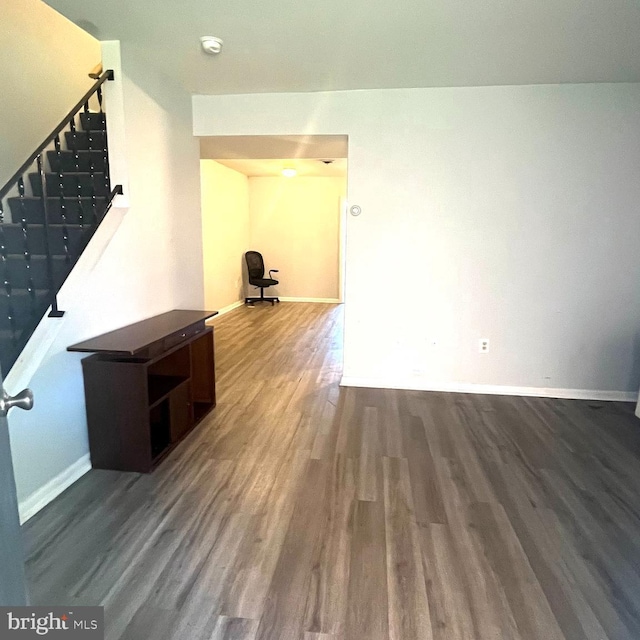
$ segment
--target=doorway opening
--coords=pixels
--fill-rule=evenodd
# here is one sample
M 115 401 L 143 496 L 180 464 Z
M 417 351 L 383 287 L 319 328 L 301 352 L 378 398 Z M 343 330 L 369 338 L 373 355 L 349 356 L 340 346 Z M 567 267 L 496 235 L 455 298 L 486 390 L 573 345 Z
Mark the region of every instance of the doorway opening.
M 283 301 L 344 303 L 348 145 L 347 135 L 288 135 L 284 136 L 214 136 L 200 138 L 203 236 L 204 294 L 206 307 L 224 312 L 241 305 L 245 297 L 256 294 L 248 285 L 244 257 L 246 250 L 258 251 L 263 255 L 266 269 L 279 269 L 277 285 L 269 288 L 269 295 L 277 296 Z

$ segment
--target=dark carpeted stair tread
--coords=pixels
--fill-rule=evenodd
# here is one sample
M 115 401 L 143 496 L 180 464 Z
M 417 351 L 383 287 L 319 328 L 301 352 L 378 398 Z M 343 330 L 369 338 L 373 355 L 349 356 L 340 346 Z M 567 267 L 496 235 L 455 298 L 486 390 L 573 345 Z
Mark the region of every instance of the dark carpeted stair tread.
M 80 118 L 82 129 L 86 131 L 102 131 L 106 130 L 106 118 L 104 113 L 98 113 L 91 112 L 87 113 L 81 113 Z
M 15 332 L 10 329 L 6 329 L 2 328 L 4 329 L 0 329 L 0 354 L 3 354 L 4 350 L 3 347 L 6 346 L 12 347 L 19 343 L 21 331 L 17 329 Z
M 66 255 L 64 235 L 66 231 L 69 252 L 72 256 L 76 256 L 80 253 L 93 230 L 91 226 L 83 226 L 76 224 L 49 224 L 48 232 L 51 254 L 56 255 Z M 12 223 L 3 225 L 3 229 L 5 244 L 8 253 L 21 253 L 25 251 L 24 235 L 21 224 Z M 31 254 L 46 254 L 45 232 L 43 224 L 28 224 L 27 229 L 27 239 L 28 249 Z
M 27 262 L 23 254 L 10 254 L 7 257 L 6 272 L 0 268 L 0 276 L 3 280 L 5 276 L 13 288 L 28 288 L 30 277 L 35 287 L 44 289 L 49 287 L 49 266 L 47 257 L 43 255 L 31 255 L 29 263 L 29 269 L 27 269 Z M 59 288 L 70 271 L 72 264 L 66 256 L 60 255 L 51 256 L 54 287 Z
M 23 339 L 22 341 L 21 331 L 14 332 L 9 329 L 0 329 L 0 366 L 3 373 L 8 372 L 9 369 L 15 361 L 21 350 Z
M 19 261 L 24 260 L 24 253 L 7 253 L 7 262 Z M 56 262 L 65 262 L 65 256 L 51 256 L 51 260 L 55 263 Z M 47 256 L 32 256 L 32 261 L 35 260 L 42 262 L 46 262 Z
M 65 136 L 67 148 L 73 150 L 85 150 L 89 149 L 96 150 L 103 150 L 105 147 L 106 139 L 106 135 L 105 131 L 77 131 L 75 132 L 65 132 Z
M 21 330 L 14 331 L 10 329 L 0 329 L 0 362 L 3 366 L 5 362 L 1 359 L 7 356 L 20 344 Z M 2 371 L 4 372 L 4 365 Z
M 0 321 L 7 318 L 7 311 L 11 305 L 16 313 L 20 313 L 29 312 L 32 304 L 42 306 L 43 303 L 48 303 L 51 297 L 48 289 L 35 289 L 32 294 L 28 289 L 22 288 L 14 288 L 11 293 L 10 299 L 5 295 L 0 296 Z M 0 324 L 0 328 L 11 328 L 6 324 Z
M 11 298 L 14 303 L 22 304 L 29 300 L 33 296 L 35 300 L 42 300 L 48 298 L 49 292 L 47 289 L 36 289 L 32 292 L 25 288 L 17 288 L 12 290 Z M 2 295 L 0 298 L 0 307 L 6 308 L 8 299 L 6 295 Z
M 67 224 L 81 224 L 80 205 L 82 205 L 84 224 L 94 223 L 94 212 L 93 207 L 94 201 L 93 197 L 81 197 L 79 203 L 77 197 L 63 197 L 61 202 L 61 197 L 47 197 L 50 224 L 62 224 L 62 202 L 64 206 L 65 215 Z M 24 217 L 28 223 L 42 223 L 44 219 L 42 199 L 38 197 L 26 197 L 22 199 L 15 197 L 8 199 L 13 221 L 20 221 Z M 105 212 L 107 199 L 98 196 L 95 200 L 95 216 L 99 221 Z
M 19 344 L 21 331 L 19 329 L 14 332 L 13 330 L 5 328 L 1 328 L 0 331 L 0 355 L 4 355 L 5 349 L 2 347 L 7 347 L 12 348 Z
M 88 197 L 93 195 L 100 196 L 107 196 L 109 193 L 109 188 L 105 181 L 105 174 L 101 172 L 64 172 L 61 186 L 59 174 L 53 173 L 46 173 L 47 196 L 62 196 L 72 197 L 78 195 Z M 39 174 L 30 172 L 29 177 L 34 197 L 42 195 L 42 186 Z
M 56 172 L 61 170 L 64 172 L 89 172 L 93 169 L 94 172 L 103 172 L 106 165 L 104 152 L 101 150 L 78 150 L 76 151 L 68 150 L 58 152 L 52 151 L 47 151 L 47 157 L 51 171 Z
M 63 229 L 65 226 L 69 229 L 82 228 L 80 224 L 65 224 L 58 223 L 48 225 L 50 229 Z M 2 227 L 6 229 L 17 228 L 21 228 L 21 223 L 4 223 Z M 28 229 L 44 228 L 44 225 L 42 224 L 29 224 Z
M 0 297 L 0 329 L 11 329 L 11 321 L 9 317 L 9 310 L 12 309 L 16 326 L 22 329 L 35 327 L 38 321 L 44 314 L 52 299 L 50 292 L 45 289 L 39 289 L 35 290 L 33 295 L 26 289 L 13 289 L 10 298 L 3 296 Z

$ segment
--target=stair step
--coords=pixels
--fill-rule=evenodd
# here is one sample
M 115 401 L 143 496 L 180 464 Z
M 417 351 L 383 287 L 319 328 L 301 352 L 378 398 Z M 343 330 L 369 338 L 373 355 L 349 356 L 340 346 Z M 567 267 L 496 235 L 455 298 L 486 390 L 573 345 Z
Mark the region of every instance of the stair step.
M 6 375 L 19 354 L 20 338 L 20 331 L 16 335 L 10 330 L 5 329 L 0 331 L 0 366 L 2 373 Z
M 0 354 L 4 353 L 5 349 L 3 349 L 4 346 L 8 346 L 12 349 L 19 342 L 20 336 L 20 329 L 15 332 L 9 329 L 0 329 Z M 3 367 L 3 374 L 5 370 Z
M 105 182 L 105 173 L 96 171 L 93 175 L 87 172 L 68 172 L 63 174 L 61 185 L 58 174 L 52 173 L 46 173 L 47 196 L 62 196 L 72 197 L 78 195 L 88 197 L 94 195 L 103 197 L 109 195 L 109 190 L 108 186 Z M 29 176 L 33 193 L 36 197 L 42 195 L 42 188 L 40 177 L 37 173 L 30 173 Z
M 93 209 L 93 199 L 89 197 L 82 197 L 79 204 L 78 198 L 64 197 L 63 201 L 66 220 L 66 224 L 90 224 L 94 222 L 96 217 L 98 221 L 104 216 L 107 201 L 105 197 L 95 198 L 95 213 Z M 43 223 L 44 217 L 42 199 L 34 197 L 26 197 L 22 199 L 16 197 L 8 199 L 13 221 L 18 222 L 25 218 L 28 223 Z M 61 213 L 62 209 L 60 197 L 48 197 L 49 222 L 54 224 L 63 222 Z M 83 216 L 80 216 L 80 205 L 82 206 Z
M 21 330 L 24 327 L 33 328 L 44 314 L 51 301 L 51 296 L 48 290 L 35 290 L 33 295 L 25 289 L 14 289 L 10 298 L 4 295 L 0 297 L 0 330 L 6 330 L 11 329 L 11 322 L 9 316 L 10 309 L 13 309 L 13 316 L 17 325 Z
M 93 227 L 83 227 L 79 225 L 67 224 L 66 229 L 68 240 L 69 254 L 75 257 L 80 254 L 90 236 Z M 25 252 L 25 244 L 21 224 L 2 224 L 5 246 L 8 254 L 19 254 Z M 33 224 L 35 225 L 27 225 L 27 242 L 29 253 L 33 255 L 46 255 L 46 249 L 44 229 L 44 225 Z M 50 248 L 52 255 L 66 255 L 64 237 L 65 225 L 49 224 L 49 232 Z
M 94 150 L 104 150 L 106 143 L 106 135 L 104 131 L 77 131 L 75 132 L 66 132 L 65 136 L 68 149 L 85 150 L 91 149 Z
M 51 171 L 56 172 L 61 171 L 78 172 L 89 172 L 93 169 L 94 173 L 97 171 L 104 171 L 106 164 L 103 150 L 79 150 L 75 153 L 71 149 L 59 152 L 53 151 L 47 151 L 47 157 Z
M 26 289 L 29 285 L 30 277 L 36 289 L 49 289 L 48 259 L 43 255 L 33 255 L 28 263 L 23 254 L 11 254 L 7 256 L 6 271 L 0 264 L 0 280 L 7 279 L 13 289 Z M 52 259 L 52 266 L 54 285 L 56 291 L 62 285 L 72 266 L 72 262 L 64 256 L 54 255 Z
M 80 113 L 81 126 L 86 131 L 102 131 L 106 130 L 106 119 L 104 113 Z

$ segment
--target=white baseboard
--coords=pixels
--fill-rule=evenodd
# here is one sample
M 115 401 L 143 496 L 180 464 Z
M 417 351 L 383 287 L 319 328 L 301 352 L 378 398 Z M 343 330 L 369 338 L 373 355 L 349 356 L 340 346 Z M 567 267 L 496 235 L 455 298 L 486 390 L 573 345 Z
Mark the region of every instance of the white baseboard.
M 639 393 L 621 391 L 526 387 L 495 385 L 488 385 L 469 383 L 431 383 L 423 380 L 413 379 L 386 379 L 343 376 L 340 383 L 341 386 L 414 390 L 501 395 L 542 397 L 555 398 L 610 401 L 636 401 Z
M 91 469 L 90 455 L 86 454 L 39 489 L 19 503 L 20 523 L 23 524 L 32 517 Z
M 281 297 L 278 299 L 283 302 L 303 302 L 326 303 L 338 303 L 341 302 L 337 299 L 311 298 Z M 210 324 L 214 322 L 216 318 L 244 305 L 245 303 L 244 299 L 237 301 L 218 310 L 218 314 L 206 322 Z
M 219 316 L 223 315 L 239 307 L 243 306 L 244 302 L 244 300 L 239 300 L 218 310 L 218 313 L 216 317 Z
M 301 302 L 324 303 L 329 303 L 336 304 L 341 302 L 338 298 L 318 298 L 296 297 L 287 297 L 279 296 L 280 301 L 285 302 Z

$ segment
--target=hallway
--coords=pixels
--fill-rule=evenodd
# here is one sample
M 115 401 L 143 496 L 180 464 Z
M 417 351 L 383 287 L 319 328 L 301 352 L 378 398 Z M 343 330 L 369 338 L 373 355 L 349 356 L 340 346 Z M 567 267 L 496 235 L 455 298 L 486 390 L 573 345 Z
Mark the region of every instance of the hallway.
M 274 307 L 240 308 L 215 320 L 218 406 L 152 475 L 93 470 L 24 526 L 33 604 L 103 604 L 109 640 L 513 640 L 632 640 L 640 637 L 640 432 L 631 404 L 341 388 L 343 308 L 337 304 L 283 303 Z

